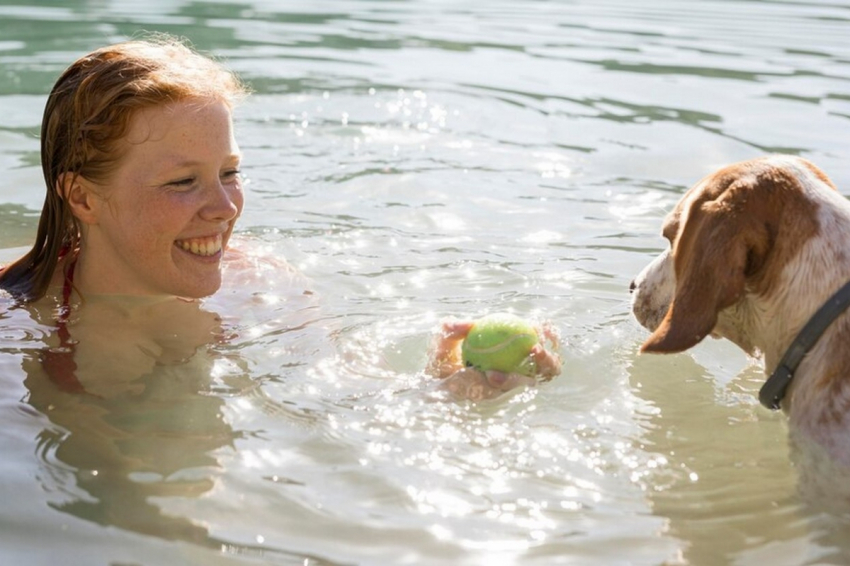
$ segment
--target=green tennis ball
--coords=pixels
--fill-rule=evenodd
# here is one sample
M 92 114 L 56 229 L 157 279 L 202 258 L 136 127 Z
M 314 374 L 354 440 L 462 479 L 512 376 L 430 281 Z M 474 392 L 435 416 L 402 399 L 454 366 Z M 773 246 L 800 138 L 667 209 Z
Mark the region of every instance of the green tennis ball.
M 500 313 L 486 316 L 476 321 L 461 346 L 463 364 L 483 370 L 495 370 L 511 373 L 520 373 L 531 376 L 535 374 L 536 368 L 533 360 L 529 357 L 531 350 L 539 341 L 538 333 L 533 326 L 519 317 L 513 315 Z

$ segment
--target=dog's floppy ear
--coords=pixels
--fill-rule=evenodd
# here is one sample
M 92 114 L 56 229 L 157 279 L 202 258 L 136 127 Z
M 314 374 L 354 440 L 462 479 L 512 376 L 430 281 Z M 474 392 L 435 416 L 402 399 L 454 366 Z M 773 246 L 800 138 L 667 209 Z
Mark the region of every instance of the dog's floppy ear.
M 719 312 L 737 302 L 744 292 L 746 277 L 763 262 L 768 246 L 768 231 L 760 214 L 754 213 L 752 203 L 734 187 L 730 187 L 715 200 L 694 200 L 674 243 L 672 257 L 677 280 L 675 295 L 662 322 L 641 347 L 642 352 L 666 353 L 681 352 L 697 344 L 709 334 L 716 325 Z

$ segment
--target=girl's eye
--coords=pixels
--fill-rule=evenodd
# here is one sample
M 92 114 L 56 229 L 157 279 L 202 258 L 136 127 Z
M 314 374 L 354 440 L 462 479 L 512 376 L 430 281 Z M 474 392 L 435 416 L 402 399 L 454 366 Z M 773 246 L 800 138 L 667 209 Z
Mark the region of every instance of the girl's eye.
M 222 172 L 222 178 L 228 180 L 232 180 L 238 178 L 241 173 L 241 171 L 237 169 L 233 169 L 235 170 L 230 170 Z
M 190 187 L 194 182 L 195 180 L 192 176 L 187 178 L 181 179 L 167 183 L 168 186 L 178 187 L 181 188 L 185 188 Z

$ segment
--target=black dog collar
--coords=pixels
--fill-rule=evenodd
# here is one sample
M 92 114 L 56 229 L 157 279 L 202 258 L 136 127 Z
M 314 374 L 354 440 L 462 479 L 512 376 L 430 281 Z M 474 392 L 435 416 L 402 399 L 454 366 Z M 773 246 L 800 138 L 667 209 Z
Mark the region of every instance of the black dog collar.
M 799 364 L 832 322 L 850 306 L 850 282 L 848 282 L 831 297 L 811 318 L 796 337 L 771 375 L 760 390 L 759 397 L 761 404 L 772 410 L 780 409 L 780 404 Z

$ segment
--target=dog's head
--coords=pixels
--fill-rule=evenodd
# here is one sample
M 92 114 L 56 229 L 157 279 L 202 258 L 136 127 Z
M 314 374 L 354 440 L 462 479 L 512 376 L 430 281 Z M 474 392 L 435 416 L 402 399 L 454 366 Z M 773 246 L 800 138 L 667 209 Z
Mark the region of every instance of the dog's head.
M 770 301 L 780 300 L 790 276 L 788 267 L 797 259 L 804 244 L 819 233 L 820 193 L 836 189 L 826 176 L 812 164 L 800 158 L 773 156 L 730 165 L 708 176 L 689 189 L 664 221 L 662 233 L 670 247 L 645 268 L 632 283 L 633 311 L 638 321 L 653 332 L 640 348 L 642 352 L 679 352 L 694 346 L 709 334 L 726 337 L 750 353 L 759 346 L 757 336 L 764 317 L 775 313 L 761 312 Z

